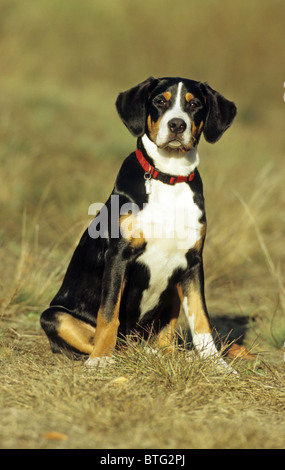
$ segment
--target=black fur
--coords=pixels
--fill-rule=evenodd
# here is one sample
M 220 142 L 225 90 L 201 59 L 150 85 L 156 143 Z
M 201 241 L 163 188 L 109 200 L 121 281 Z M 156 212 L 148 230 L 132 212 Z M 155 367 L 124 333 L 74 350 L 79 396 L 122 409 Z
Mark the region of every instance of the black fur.
M 150 77 L 138 85 L 124 92 L 120 93 L 116 101 L 116 105 L 118 113 L 121 119 L 133 136 L 138 137 L 143 135 L 145 131 L 145 127 L 147 108 L 148 96 L 152 88 L 158 81 L 152 77 Z
M 200 87 L 205 97 L 208 110 L 205 124 L 203 129 L 203 133 L 206 140 L 210 143 L 214 143 L 218 141 L 226 130 L 231 124 L 237 112 L 235 104 L 225 98 L 219 93 L 211 88 L 207 83 L 201 83 Z

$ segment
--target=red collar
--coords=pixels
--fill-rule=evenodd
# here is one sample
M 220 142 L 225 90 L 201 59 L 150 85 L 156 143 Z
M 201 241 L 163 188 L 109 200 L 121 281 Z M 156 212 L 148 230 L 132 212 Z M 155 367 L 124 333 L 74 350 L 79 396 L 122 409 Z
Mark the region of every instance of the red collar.
M 151 178 L 159 180 L 167 184 L 174 185 L 174 184 L 184 182 L 191 181 L 194 179 L 195 173 L 193 172 L 189 174 L 191 175 L 185 176 L 173 176 L 159 171 L 153 166 L 148 162 L 141 151 L 137 149 L 136 152 L 136 156 L 140 164 L 145 171 L 149 176 L 148 180 L 149 179 Z

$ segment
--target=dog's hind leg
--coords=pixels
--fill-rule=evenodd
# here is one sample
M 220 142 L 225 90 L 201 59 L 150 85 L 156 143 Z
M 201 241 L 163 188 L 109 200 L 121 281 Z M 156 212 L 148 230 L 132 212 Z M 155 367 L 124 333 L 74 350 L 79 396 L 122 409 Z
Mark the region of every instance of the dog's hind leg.
M 49 309 L 44 312 L 41 317 L 41 325 L 48 337 L 50 342 L 51 348 L 53 352 L 61 352 L 65 354 L 69 357 L 81 355 L 90 355 L 94 347 L 94 339 L 96 328 L 93 326 L 83 321 L 64 311 L 59 311 L 54 308 L 53 309 Z

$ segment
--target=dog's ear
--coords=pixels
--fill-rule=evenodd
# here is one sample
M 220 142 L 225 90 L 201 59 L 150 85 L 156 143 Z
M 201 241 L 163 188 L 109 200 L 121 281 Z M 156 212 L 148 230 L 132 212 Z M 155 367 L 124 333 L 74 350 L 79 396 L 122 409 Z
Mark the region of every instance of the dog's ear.
M 145 132 L 147 105 L 148 96 L 151 90 L 158 81 L 152 77 L 149 78 L 130 89 L 124 92 L 120 93 L 116 101 L 116 108 L 121 119 L 132 134 L 136 137 L 142 136 Z
M 219 93 L 211 88 L 207 83 L 200 83 L 200 87 L 204 97 L 206 103 L 208 107 L 208 112 L 204 126 L 203 131 L 206 141 L 210 143 L 214 143 L 218 141 L 226 130 L 232 123 L 237 111 L 236 107 L 234 103 L 228 100 Z

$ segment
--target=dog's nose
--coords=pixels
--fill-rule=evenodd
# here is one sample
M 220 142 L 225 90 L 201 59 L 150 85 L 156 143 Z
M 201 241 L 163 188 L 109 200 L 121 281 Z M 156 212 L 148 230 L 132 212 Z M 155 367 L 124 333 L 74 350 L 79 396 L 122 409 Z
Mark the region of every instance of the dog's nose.
M 175 134 L 180 134 L 184 132 L 186 128 L 186 124 L 184 120 L 180 118 L 173 118 L 168 122 L 168 126 L 171 132 Z

